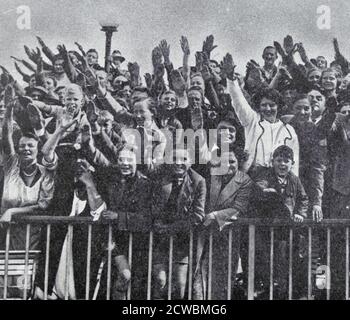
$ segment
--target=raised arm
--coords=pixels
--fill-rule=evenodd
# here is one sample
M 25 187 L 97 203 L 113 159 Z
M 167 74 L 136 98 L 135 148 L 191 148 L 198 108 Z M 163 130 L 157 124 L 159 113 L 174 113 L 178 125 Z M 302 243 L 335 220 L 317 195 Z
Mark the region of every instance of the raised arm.
M 189 58 L 190 54 L 190 50 L 188 40 L 185 36 L 182 36 L 180 42 L 183 53 L 183 76 L 186 83 L 189 83 L 190 77 Z
M 36 36 L 37 39 L 41 47 L 43 52 L 49 60 L 53 63 L 54 61 L 54 57 L 55 55 L 51 50 L 44 42 L 39 36 Z
M 237 79 L 234 74 L 235 64 L 234 66 L 232 56 L 228 53 L 223 60 L 222 67 L 222 71 L 225 75 L 227 79 L 227 88 L 232 100 L 232 104 L 234 108 L 238 118 L 244 128 L 245 127 L 251 125 L 253 121 L 258 120 L 259 116 L 251 107 L 244 96 Z
M 84 58 L 86 55 L 86 53 L 82 46 L 77 42 L 75 42 L 75 44 L 78 48 Z
M 205 83 L 205 94 L 210 103 L 214 106 L 216 110 L 220 107 L 220 102 L 217 95 L 213 82 L 213 74 L 209 66 L 205 65 L 202 70 L 202 76 Z
M 135 63 L 128 63 L 128 70 L 130 74 L 130 79 L 131 84 L 130 84 L 132 88 L 134 88 L 140 85 L 141 85 L 140 72 L 140 67 L 137 62 L 133 62 Z
M 60 140 L 67 129 L 77 122 L 77 119 L 71 120 L 67 114 L 63 112 L 60 118 L 57 119 L 56 124 L 56 128 L 55 132 L 51 135 L 49 137 L 46 142 L 42 148 L 42 152 L 44 156 L 44 160 L 48 163 L 52 163 L 54 161 L 55 155 L 55 150 Z
M 2 135 L 3 135 L 3 148 L 5 155 L 9 156 L 13 156 L 16 154 L 13 139 L 13 109 L 14 105 L 15 93 L 14 88 L 10 85 L 8 85 L 5 90 L 4 102 L 5 104 L 6 110 L 4 119 Z
M 106 209 L 106 206 L 104 202 L 98 192 L 93 179 L 90 168 L 91 167 L 89 163 L 85 160 L 81 160 L 79 163 L 78 174 L 78 180 L 84 183 L 85 184 L 88 198 L 88 201 L 91 211 L 95 212 L 99 215 L 102 211 Z M 95 211 L 100 211 L 98 212 Z
M 308 57 L 305 49 L 302 43 L 298 43 L 300 44 L 297 44 L 297 50 L 299 53 L 301 58 L 305 65 L 307 69 L 311 69 L 315 67 L 314 66 L 310 61 Z
M 209 35 L 203 43 L 202 49 L 203 50 L 201 51 L 206 53 L 208 58 L 210 59 L 211 52 L 218 46 L 214 45 L 214 37 L 213 35 Z
M 341 66 L 343 74 L 345 75 L 349 73 L 350 72 L 349 61 L 342 55 L 340 51 L 338 41 L 336 37 L 335 39 L 334 37 L 333 42 L 335 53 L 335 61 Z
M 30 81 L 30 76 L 24 72 L 23 73 L 22 69 L 20 69 L 19 65 L 15 62 L 14 64 L 17 71 L 22 77 L 23 81 L 26 81 L 24 82 L 29 83 Z
M 159 49 L 164 59 L 164 66 L 166 70 L 167 74 L 169 88 L 172 88 L 172 85 L 171 72 L 174 70 L 173 65 L 170 60 L 170 44 L 169 46 L 166 40 L 162 40 L 159 45 Z M 161 61 L 155 61 L 155 59 L 153 56 L 153 51 L 152 54 L 152 62 L 155 63 L 161 63 Z
M 63 66 L 66 74 L 71 82 L 75 83 L 77 79 L 78 73 L 77 73 L 75 68 L 72 63 L 68 53 L 66 49 L 65 45 L 59 45 L 57 48 L 59 52 L 59 54 L 63 57 L 64 61 L 64 65 Z

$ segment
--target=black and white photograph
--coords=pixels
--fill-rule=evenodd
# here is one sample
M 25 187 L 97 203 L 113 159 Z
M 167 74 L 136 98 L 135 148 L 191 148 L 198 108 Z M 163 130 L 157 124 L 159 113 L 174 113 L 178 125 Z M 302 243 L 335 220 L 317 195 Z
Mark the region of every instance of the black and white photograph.
M 350 44 L 347 33 L 350 28 L 350 0 L 80 0 L 0 0 L 0 300 L 84 300 L 104 300 L 123 301 L 122 315 L 150 318 L 156 315 L 202 314 L 225 315 L 228 300 L 349 300 L 350 229 Z M 151 307 L 154 300 L 166 301 L 168 309 Z M 139 308 L 136 301 L 142 301 L 146 307 Z

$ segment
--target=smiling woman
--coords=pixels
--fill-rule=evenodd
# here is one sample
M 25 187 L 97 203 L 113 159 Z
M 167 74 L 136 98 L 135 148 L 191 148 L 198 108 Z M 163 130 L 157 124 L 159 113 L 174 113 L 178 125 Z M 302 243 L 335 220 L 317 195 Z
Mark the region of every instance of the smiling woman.
M 260 169 L 271 166 L 272 155 L 273 151 L 280 145 L 287 145 L 293 149 L 295 157 L 295 164 L 292 170 L 298 176 L 299 160 L 299 142 L 294 130 L 290 125 L 284 123 L 278 119 L 278 110 L 282 103 L 280 94 L 275 89 L 262 89 L 253 97 L 253 102 L 258 110 L 258 112 L 254 111 L 245 98 L 238 84 L 234 81 L 228 80 L 228 87 L 233 103 L 235 111 L 244 129 L 249 157 L 247 163 L 252 178 L 258 173 Z
M 4 187 L 1 206 L 1 216 L 0 221 L 5 222 L 11 221 L 13 215 L 23 214 L 24 215 L 33 214 L 46 208 L 53 195 L 54 187 L 54 172 L 56 165 L 56 159 L 51 163 L 47 163 L 43 162 L 45 166 L 37 164 L 38 146 L 39 138 L 32 133 L 24 133 L 20 139 L 16 153 L 12 137 L 13 131 L 13 103 L 11 100 L 13 87 L 8 87 L 5 92 L 5 103 L 7 108 L 3 130 L 4 155 Z M 15 226 L 11 230 L 10 250 L 24 250 L 26 234 L 25 230 L 23 226 Z M 38 241 L 40 228 L 34 226 L 31 231 L 30 244 L 30 248 L 36 248 Z

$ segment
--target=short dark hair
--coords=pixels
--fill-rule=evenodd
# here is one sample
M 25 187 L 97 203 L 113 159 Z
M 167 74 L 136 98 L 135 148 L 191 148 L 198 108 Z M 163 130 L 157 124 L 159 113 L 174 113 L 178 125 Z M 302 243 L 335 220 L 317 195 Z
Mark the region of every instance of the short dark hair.
M 92 48 L 88 50 L 87 53 L 87 54 L 91 52 L 97 53 L 96 54 L 98 58 L 98 53 L 96 49 Z
M 24 137 L 27 138 L 33 139 L 37 141 L 38 142 L 39 142 L 39 138 L 35 133 L 28 131 L 24 132 L 23 132 L 20 138 L 20 139 Z
M 293 102 L 293 104 L 298 101 L 300 100 L 307 99 L 308 99 L 308 95 L 305 93 L 298 93 Z
M 273 46 L 266 46 L 263 51 L 263 56 L 265 54 L 266 50 L 270 49 L 274 49 L 277 56 L 277 51 L 275 47 Z
M 204 93 L 201 87 L 197 86 L 192 86 L 188 89 L 187 94 L 189 94 L 189 92 L 193 91 L 197 91 L 201 93 L 202 99 L 204 103 Z
M 208 61 L 210 61 L 210 62 L 216 65 L 216 67 L 220 67 L 220 64 L 215 60 L 212 59 Z
M 149 89 L 147 87 L 143 86 L 137 86 L 133 89 L 133 93 L 136 92 L 147 93 L 149 96 L 150 92 L 149 94 Z
M 260 104 L 263 98 L 265 98 L 271 100 L 277 104 L 278 108 L 281 108 L 283 105 L 283 99 L 279 92 L 275 89 L 270 88 L 266 87 L 262 87 L 252 98 L 252 100 L 254 107 L 258 110 L 259 110 Z
M 55 55 L 52 59 L 54 64 L 57 60 L 64 60 L 64 58 L 60 55 L 59 54 Z
M 274 150 L 273 155 L 273 159 L 280 156 L 284 158 L 291 159 L 293 162 L 294 160 L 294 155 L 293 150 L 289 147 L 285 145 L 281 145 Z

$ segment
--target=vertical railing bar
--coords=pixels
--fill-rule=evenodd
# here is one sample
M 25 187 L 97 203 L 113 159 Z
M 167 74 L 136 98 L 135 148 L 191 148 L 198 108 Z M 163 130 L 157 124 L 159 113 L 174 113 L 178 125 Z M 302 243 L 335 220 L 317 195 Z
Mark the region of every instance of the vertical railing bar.
M 73 234 L 73 227 L 72 225 L 68 225 L 67 240 L 66 255 L 65 282 L 65 291 L 64 300 L 68 300 L 69 296 L 69 284 L 70 270 L 70 266 L 71 260 L 70 262 L 71 251 L 71 247 Z
M 292 300 L 293 280 L 292 271 L 293 273 L 293 230 L 291 227 L 289 230 L 289 282 L 288 299 L 291 300 Z
M 189 257 L 188 276 L 188 300 L 192 300 L 192 291 L 193 273 L 193 231 L 191 228 L 190 232 L 189 247 Z
M 229 230 L 228 239 L 228 273 L 227 294 L 227 300 L 231 300 L 232 282 L 232 226 Z
M 30 224 L 27 224 L 26 227 L 26 233 L 25 252 L 25 261 L 24 280 L 24 284 L 23 299 L 26 300 L 27 298 L 28 277 L 28 266 L 29 254 L 30 236 Z
M 345 291 L 346 299 L 347 300 L 349 300 L 349 227 L 346 227 L 346 258 L 345 275 L 345 280 L 346 280 L 345 284 L 345 288 L 346 292 Z
M 254 300 L 254 285 L 255 259 L 255 225 L 249 225 L 249 230 L 248 259 L 248 300 Z
M 44 300 L 47 300 L 48 290 L 48 282 L 49 264 L 50 246 L 50 240 L 51 226 L 49 223 L 47 226 L 46 245 L 46 251 L 45 262 L 45 266 L 44 285 Z
M 10 224 L 8 224 L 8 227 L 6 231 L 6 235 L 5 254 L 5 266 L 4 283 L 4 287 L 3 296 L 4 300 L 7 300 L 7 295 L 8 277 L 8 270 L 9 256 L 10 238 Z
M 90 281 L 91 263 L 91 251 L 92 233 L 92 225 L 90 224 L 88 224 L 88 233 L 87 252 L 87 258 L 86 277 L 86 281 L 85 296 L 85 300 L 89 300 L 90 286 Z
M 308 300 L 311 300 L 312 296 L 312 231 L 311 227 L 308 227 L 308 281 Z
M 212 286 L 212 267 L 213 261 L 212 263 L 213 247 L 213 235 L 212 228 L 210 228 L 209 233 L 209 255 L 208 262 L 209 266 L 208 267 L 208 300 L 211 300 Z
M 174 236 L 170 235 L 169 240 L 169 258 L 168 275 L 168 300 L 171 300 L 172 290 L 172 273 L 173 255 L 173 237 Z
M 108 224 L 108 245 L 107 264 L 107 287 L 106 300 L 110 300 L 111 290 L 111 277 L 112 251 L 112 225 L 110 224 Z
M 149 240 L 149 245 L 148 264 L 148 269 L 147 288 L 147 300 L 151 300 L 151 292 L 152 274 L 152 263 L 153 245 L 153 233 L 154 232 L 150 231 Z
M 327 228 L 327 265 L 329 272 L 326 272 L 329 274 L 326 274 L 326 299 L 329 300 L 330 300 L 330 296 L 331 280 L 331 261 L 330 256 L 331 248 L 330 237 L 331 233 L 330 232 L 330 228 Z
M 274 279 L 273 269 L 274 267 L 274 229 L 272 226 L 270 229 L 270 286 L 269 299 L 272 300 L 273 300 Z
M 132 232 L 129 232 L 129 240 L 128 257 L 128 262 L 130 269 L 132 275 L 132 256 L 133 252 L 132 248 L 133 244 L 133 236 Z M 131 281 L 129 281 L 127 291 L 127 300 L 131 300 Z

